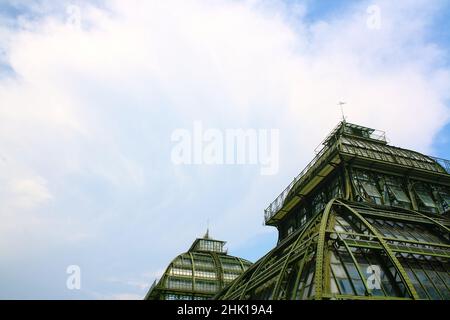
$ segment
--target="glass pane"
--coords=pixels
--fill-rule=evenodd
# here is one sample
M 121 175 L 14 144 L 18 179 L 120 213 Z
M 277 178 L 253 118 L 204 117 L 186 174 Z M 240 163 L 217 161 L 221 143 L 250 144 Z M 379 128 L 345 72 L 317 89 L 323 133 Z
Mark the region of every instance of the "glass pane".
M 331 278 L 330 286 L 330 290 L 332 294 L 338 294 L 339 292 L 337 285 L 335 281 L 334 277 Z
M 369 196 L 374 197 L 381 198 L 381 195 L 378 190 L 376 186 L 367 182 L 361 182 L 362 185 L 364 189 Z
M 366 293 L 365 287 L 362 281 L 360 280 L 352 280 L 353 284 L 355 288 L 356 292 L 357 295 L 361 295 L 361 296 L 365 295 L 365 291 Z
M 353 295 L 354 293 L 351 285 L 349 280 L 347 279 L 337 279 L 338 284 L 341 289 L 342 294 L 349 294 Z
M 440 193 L 440 195 L 443 201 L 448 208 L 450 205 L 450 195 L 444 193 Z
M 425 206 L 435 208 L 436 206 L 434 202 L 430 196 L 424 191 L 416 191 L 416 193 L 419 198 Z
M 356 267 L 355 267 L 353 263 L 346 263 L 346 268 L 350 278 L 353 279 L 359 279 L 362 277 L 360 277 Z
M 390 185 L 389 188 L 390 190 L 393 194 L 397 201 L 410 203 L 410 199 L 409 198 L 401 188 L 397 186 L 394 186 Z
M 346 278 L 346 275 L 344 270 L 342 266 L 343 265 L 337 264 L 332 264 L 332 266 L 333 272 L 336 278 Z

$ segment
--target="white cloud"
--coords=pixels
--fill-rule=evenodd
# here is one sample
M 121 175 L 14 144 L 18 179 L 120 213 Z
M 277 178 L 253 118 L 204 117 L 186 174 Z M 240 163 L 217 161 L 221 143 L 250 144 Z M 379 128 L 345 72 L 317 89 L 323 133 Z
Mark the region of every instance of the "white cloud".
M 10 225 L 27 220 L 29 234 L 46 232 L 41 242 L 52 246 L 86 242 L 103 250 L 105 266 L 120 252 L 137 261 L 142 249 L 153 258 L 139 268 L 158 270 L 178 252 L 187 249 L 191 240 L 204 229 L 208 217 L 217 236 L 228 240 L 231 248 L 239 246 L 251 237 L 266 230 L 261 225 L 263 208 L 278 194 L 312 157 L 314 148 L 339 119 L 338 101 L 345 100 L 348 120 L 387 131 L 394 144 L 431 152 L 432 138 L 448 120 L 449 72 L 441 62 L 446 52 L 427 41 L 426 29 L 439 5 L 421 1 L 400 2 L 378 1 L 382 13 L 381 30 L 369 30 L 366 25 L 368 2 L 355 5 L 327 20 L 307 20 L 308 5 L 298 5 L 294 11 L 280 2 L 248 1 L 105 1 L 103 8 L 82 4 L 80 29 L 67 24 L 66 10 L 45 15 L 52 3 L 42 0 L 38 18 L 21 20 L 18 30 L 5 25 L 0 30 L 0 45 L 15 73 L 15 78 L 0 78 L 0 155 L 7 160 L 1 167 L 0 217 L 8 217 Z M 257 170 L 246 167 L 173 167 L 170 161 L 170 133 L 178 127 L 191 128 L 193 120 L 201 120 L 207 127 L 230 128 L 281 129 L 280 176 L 260 177 Z M 0 236 L 0 246 L 21 241 L 23 233 L 12 230 Z M 11 205 L 11 195 L 22 204 L 23 208 Z
M 114 278 L 110 278 L 106 279 L 107 282 L 124 284 L 125 285 L 133 287 L 135 287 L 141 290 L 148 289 L 149 285 L 149 282 L 154 280 L 153 278 L 153 280 L 149 278 L 144 278 L 144 280 L 125 280 Z
M 39 204 L 44 203 L 51 199 L 52 197 L 46 186 L 46 182 L 41 178 L 36 179 L 17 179 L 12 181 L 10 187 L 12 191 L 14 197 L 16 197 L 15 204 L 19 207 L 32 208 Z

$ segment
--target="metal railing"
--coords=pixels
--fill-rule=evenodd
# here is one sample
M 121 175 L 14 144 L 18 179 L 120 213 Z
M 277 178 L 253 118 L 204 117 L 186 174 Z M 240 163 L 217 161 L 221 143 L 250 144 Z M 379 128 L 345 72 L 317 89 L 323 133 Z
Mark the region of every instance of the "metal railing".
M 319 147 L 315 149 L 316 155 L 313 159 L 292 181 L 271 204 L 266 208 L 264 213 L 265 221 L 266 222 L 269 220 L 282 208 L 287 197 L 294 186 L 317 162 L 326 152 L 333 148 L 326 145 L 326 141 L 337 131 L 342 124 L 342 121 L 324 141 Z M 370 138 L 378 141 L 388 142 L 386 135 L 384 131 L 377 130 L 373 130 L 370 134 Z M 430 157 L 443 167 L 446 172 L 450 174 L 450 161 L 448 160 L 434 157 Z
M 430 159 L 431 158 L 437 162 L 440 166 L 442 166 L 447 173 L 450 174 L 450 161 L 445 159 L 435 157 L 431 157 L 430 155 Z
M 292 181 L 281 193 L 265 210 L 264 217 L 266 222 L 274 216 L 283 206 L 285 200 L 290 192 L 294 186 L 317 162 L 330 148 L 324 145 L 321 150 L 317 152 L 316 156 L 313 159 Z
M 317 152 L 317 153 L 313 160 L 303 169 L 301 173 L 294 178 L 291 182 L 280 194 L 265 210 L 264 217 L 266 222 L 272 218 L 282 208 L 287 197 L 294 186 L 310 170 L 326 152 L 332 148 L 325 146 L 323 146 L 321 150 Z M 450 161 L 448 160 L 435 157 L 430 157 L 438 163 L 446 172 L 450 174 Z
M 387 140 L 386 133 L 384 131 L 378 130 L 373 130 L 375 131 L 370 134 L 370 138 L 376 140 L 384 142 L 388 142 Z

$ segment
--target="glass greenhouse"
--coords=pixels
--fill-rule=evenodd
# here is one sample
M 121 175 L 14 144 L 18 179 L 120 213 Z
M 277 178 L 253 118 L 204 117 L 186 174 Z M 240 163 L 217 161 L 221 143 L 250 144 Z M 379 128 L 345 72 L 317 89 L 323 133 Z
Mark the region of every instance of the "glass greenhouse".
M 265 224 L 279 229 L 278 245 L 216 295 L 217 299 L 450 299 L 450 162 L 389 145 L 383 132 L 342 121 L 324 141 L 315 158 L 265 210 Z
M 176 257 L 169 265 L 164 274 L 159 281 L 154 283 L 145 297 L 146 300 L 197 300 L 210 299 L 218 292 L 234 280 L 248 268 L 251 264 L 249 261 L 228 255 L 224 248 L 225 242 L 217 240 L 211 239 L 207 233 L 203 238 L 196 239 L 188 251 Z

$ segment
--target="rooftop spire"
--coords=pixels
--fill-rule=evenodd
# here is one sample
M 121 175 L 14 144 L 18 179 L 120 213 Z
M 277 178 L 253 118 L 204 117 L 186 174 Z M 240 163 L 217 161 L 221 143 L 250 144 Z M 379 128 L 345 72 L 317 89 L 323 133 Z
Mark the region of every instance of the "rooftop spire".
M 204 236 L 202 237 L 205 239 L 210 239 L 209 234 L 209 227 L 208 227 Z
M 345 124 L 346 120 L 343 107 L 346 103 L 347 102 L 339 101 L 338 104 L 340 107 L 341 108 L 342 120 Z
M 207 227 L 205 235 L 202 237 L 205 239 L 210 239 L 209 234 L 209 217 L 207 220 Z

